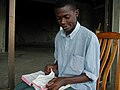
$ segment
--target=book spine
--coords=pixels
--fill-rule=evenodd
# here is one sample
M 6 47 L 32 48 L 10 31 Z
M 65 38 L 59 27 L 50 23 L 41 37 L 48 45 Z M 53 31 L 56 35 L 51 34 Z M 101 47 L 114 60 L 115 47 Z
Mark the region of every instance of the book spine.
M 31 82 L 28 81 L 25 77 L 21 77 L 21 78 L 24 82 L 30 86 L 32 85 Z

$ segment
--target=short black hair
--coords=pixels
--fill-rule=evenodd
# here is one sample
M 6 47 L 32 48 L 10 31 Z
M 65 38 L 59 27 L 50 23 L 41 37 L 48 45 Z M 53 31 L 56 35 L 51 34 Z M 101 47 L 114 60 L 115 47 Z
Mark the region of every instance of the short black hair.
M 72 6 L 72 9 L 75 10 L 77 9 L 77 5 L 76 1 L 72 0 L 57 0 L 55 6 L 55 8 L 60 8 L 66 6 L 64 5 L 68 5 Z

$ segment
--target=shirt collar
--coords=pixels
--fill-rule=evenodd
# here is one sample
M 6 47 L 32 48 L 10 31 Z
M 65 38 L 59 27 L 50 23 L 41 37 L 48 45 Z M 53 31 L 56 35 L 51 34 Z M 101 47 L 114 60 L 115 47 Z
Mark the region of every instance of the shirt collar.
M 80 27 L 80 23 L 78 21 L 75 28 L 72 32 L 72 33 L 67 36 L 68 38 L 69 36 L 71 40 L 72 39 L 78 31 Z M 64 37 L 66 37 L 66 35 L 62 27 L 60 27 L 60 30 L 62 30 L 61 35 Z

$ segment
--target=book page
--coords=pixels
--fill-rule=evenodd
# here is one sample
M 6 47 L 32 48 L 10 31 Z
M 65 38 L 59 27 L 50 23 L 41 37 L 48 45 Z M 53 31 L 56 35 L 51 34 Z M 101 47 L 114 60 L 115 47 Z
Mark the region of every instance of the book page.
M 69 83 L 68 85 L 60 87 L 59 90 L 64 90 L 70 87 Z
M 34 86 L 34 88 L 40 88 L 40 90 L 44 90 L 42 89 L 46 90 L 46 84 L 55 77 L 55 73 L 51 70 L 51 73 L 47 75 L 39 75 L 36 79 L 32 81 L 32 83 Z
M 32 81 L 38 77 L 40 75 L 45 75 L 43 71 L 39 71 L 34 73 L 22 75 L 21 79 L 30 86 L 31 86 Z

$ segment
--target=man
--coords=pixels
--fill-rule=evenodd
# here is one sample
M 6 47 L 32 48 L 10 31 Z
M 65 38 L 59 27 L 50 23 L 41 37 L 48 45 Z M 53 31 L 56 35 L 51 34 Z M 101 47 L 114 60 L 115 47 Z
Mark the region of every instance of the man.
M 58 76 L 50 81 L 49 82 L 46 86 L 48 89 L 49 90 L 57 90 L 62 86 L 70 84 L 68 85 L 72 86 L 66 89 L 67 90 L 96 90 L 96 81 L 99 75 L 100 59 L 99 61 L 100 50 L 100 46 L 97 38 L 95 34 L 86 28 L 80 25 L 80 24 L 77 20 L 78 14 L 79 16 L 79 11 L 76 7 L 76 4 L 74 0 L 58 0 L 55 6 L 55 12 L 58 23 L 59 24 L 61 29 L 60 30 L 57 34 L 55 38 L 55 54 L 54 52 L 55 59 L 55 63 L 52 65 L 46 65 L 44 70 L 45 74 L 49 74 L 51 72 L 51 68 L 55 73 L 58 69 Z M 34 88 L 30 87 L 24 83 L 20 83 L 15 89 L 16 90 L 34 90 Z M 24 86 L 24 89 L 19 89 L 22 87 Z
M 69 84 L 72 86 L 66 90 L 96 90 L 96 81 L 99 75 L 100 59 L 99 61 L 100 49 L 99 42 L 95 34 L 86 28 L 80 25 L 80 24 L 77 20 L 78 14 L 79 16 L 79 11 L 76 7 L 76 2 L 75 4 L 74 0 L 58 0 L 55 7 L 55 12 L 58 23 L 59 24 L 61 29 L 57 34 L 55 38 L 55 54 L 54 52 L 55 59 L 55 63 L 52 65 L 47 65 L 44 70 L 45 74 L 49 74 L 51 70 L 52 69 L 55 73 L 57 69 L 58 71 L 58 77 L 57 77 L 53 79 L 46 85 L 49 90 L 57 90 L 62 86 Z

